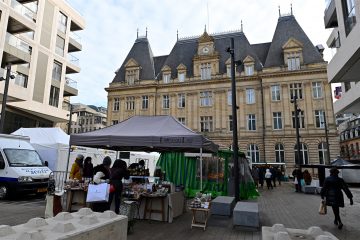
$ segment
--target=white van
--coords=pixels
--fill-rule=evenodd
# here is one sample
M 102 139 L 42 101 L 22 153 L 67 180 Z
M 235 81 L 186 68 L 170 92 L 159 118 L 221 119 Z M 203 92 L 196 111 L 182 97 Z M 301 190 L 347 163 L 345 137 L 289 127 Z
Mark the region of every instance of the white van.
M 32 193 L 37 193 L 41 194 L 46 192 L 47 190 L 49 178 L 51 171 L 45 164 L 30 143 L 30 139 L 27 137 L 12 135 L 0 134 L 0 199 L 4 199 L 10 195 Z

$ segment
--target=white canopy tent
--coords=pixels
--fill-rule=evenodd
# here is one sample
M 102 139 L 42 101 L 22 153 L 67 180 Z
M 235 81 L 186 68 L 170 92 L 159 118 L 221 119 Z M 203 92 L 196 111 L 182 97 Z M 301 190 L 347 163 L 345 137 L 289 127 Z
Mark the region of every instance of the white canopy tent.
M 21 128 L 11 134 L 15 134 L 13 135 L 30 136 L 30 142 L 37 151 L 42 159 L 43 160 L 48 162 L 48 167 L 53 171 L 65 171 L 67 163 L 69 151 L 69 136 L 62 129 L 58 128 Z M 82 147 L 72 146 L 70 154 L 70 163 L 68 168 L 70 168 L 75 159 L 78 154 L 83 154 L 85 158 L 87 156 L 92 157 L 92 161 L 94 165 L 100 164 L 105 156 L 110 156 L 114 160 L 116 157 L 116 153 L 115 151 L 92 148 L 86 147 Z

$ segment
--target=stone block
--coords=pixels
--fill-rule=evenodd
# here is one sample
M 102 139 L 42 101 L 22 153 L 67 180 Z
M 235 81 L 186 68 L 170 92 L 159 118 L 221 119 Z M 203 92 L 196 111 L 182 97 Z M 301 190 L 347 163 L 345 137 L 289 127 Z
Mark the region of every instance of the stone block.
M 256 202 L 237 202 L 237 203 L 233 211 L 233 225 L 243 226 L 248 227 L 253 227 L 258 228 L 260 225 L 259 216 L 259 212 L 258 203 Z
M 220 215 L 231 216 L 233 208 L 234 208 L 235 204 L 235 197 L 221 196 L 217 196 L 211 203 L 211 214 Z
M 127 233 L 128 219 L 126 216 L 116 215 L 114 212 L 108 211 L 101 213 L 94 212 L 89 209 L 83 209 L 76 213 L 72 213 L 72 214 L 64 212 L 59 214 L 55 217 L 49 218 L 48 219 L 36 218 L 31 219 L 25 224 L 14 226 L 12 227 L 4 225 L 0 225 L 0 239 L 9 240 L 56 240 L 65 239 L 78 240 L 82 239 L 91 240 L 103 239 L 120 240 L 127 240 Z
M 308 229 L 298 229 L 286 228 L 281 224 L 276 224 L 271 227 L 267 227 L 263 226 L 261 232 L 262 236 L 261 240 L 293 240 L 304 239 L 327 240 L 339 240 L 339 239 L 335 237 L 335 236 L 328 232 L 323 231 L 321 228 L 315 226 L 311 227 Z

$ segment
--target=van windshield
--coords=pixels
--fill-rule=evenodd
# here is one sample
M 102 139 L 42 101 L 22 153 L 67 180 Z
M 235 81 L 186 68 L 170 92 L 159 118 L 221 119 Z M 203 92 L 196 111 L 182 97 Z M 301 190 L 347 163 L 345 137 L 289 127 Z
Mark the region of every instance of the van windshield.
M 38 154 L 35 150 L 25 149 L 4 149 L 5 154 L 9 162 L 9 165 L 12 166 L 43 166 L 43 163 Z

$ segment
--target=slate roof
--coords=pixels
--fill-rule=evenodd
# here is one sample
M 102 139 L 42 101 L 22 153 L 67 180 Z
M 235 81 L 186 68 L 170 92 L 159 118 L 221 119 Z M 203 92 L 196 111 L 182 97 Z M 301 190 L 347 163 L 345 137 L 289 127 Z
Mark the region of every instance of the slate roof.
M 128 54 L 119 70 L 117 72 L 113 81 L 114 82 L 123 82 L 125 79 L 125 64 L 132 58 L 141 66 L 140 75 L 140 79 L 144 79 L 148 80 L 151 79 L 155 79 L 154 57 L 149 43 L 147 38 L 143 37 L 144 38 L 137 38 L 133 46 Z
M 321 55 L 317 50 L 301 27 L 298 23 L 293 15 L 289 16 L 279 17 L 277 25 L 264 66 L 265 67 L 271 67 L 284 65 L 283 55 L 282 51 L 282 46 L 292 37 L 294 38 L 303 44 L 303 59 L 305 64 L 320 62 L 324 61 Z
M 284 65 L 282 46 L 292 37 L 299 41 L 303 44 L 303 55 L 304 63 L 306 64 L 324 61 L 321 54 L 317 50 L 298 23 L 294 16 L 286 16 L 278 18 L 278 23 L 271 42 L 256 44 L 250 44 L 244 33 L 242 31 L 221 34 L 211 35 L 214 39 L 215 49 L 220 55 L 219 66 L 220 75 L 226 73 L 226 67 L 225 62 L 230 58 L 230 54 L 226 50 L 230 45 L 230 39 L 234 37 L 235 51 L 235 60 L 244 60 L 249 54 L 255 61 L 255 69 L 259 71 L 264 67 L 271 67 Z M 140 38 L 136 40 L 133 46 L 116 75 L 113 82 L 121 82 L 125 81 L 125 65 L 131 57 L 141 65 L 140 75 L 140 80 L 162 79 L 161 70 L 163 66 L 167 65 L 171 68 L 172 78 L 177 78 L 177 67 L 181 64 L 185 65 L 187 69 L 187 77 L 193 77 L 193 58 L 197 52 L 199 38 L 195 37 L 187 39 L 181 39 L 176 42 L 169 55 L 160 56 L 154 57 L 152 53 L 150 45 L 147 38 Z M 241 69 L 237 69 L 239 72 Z

